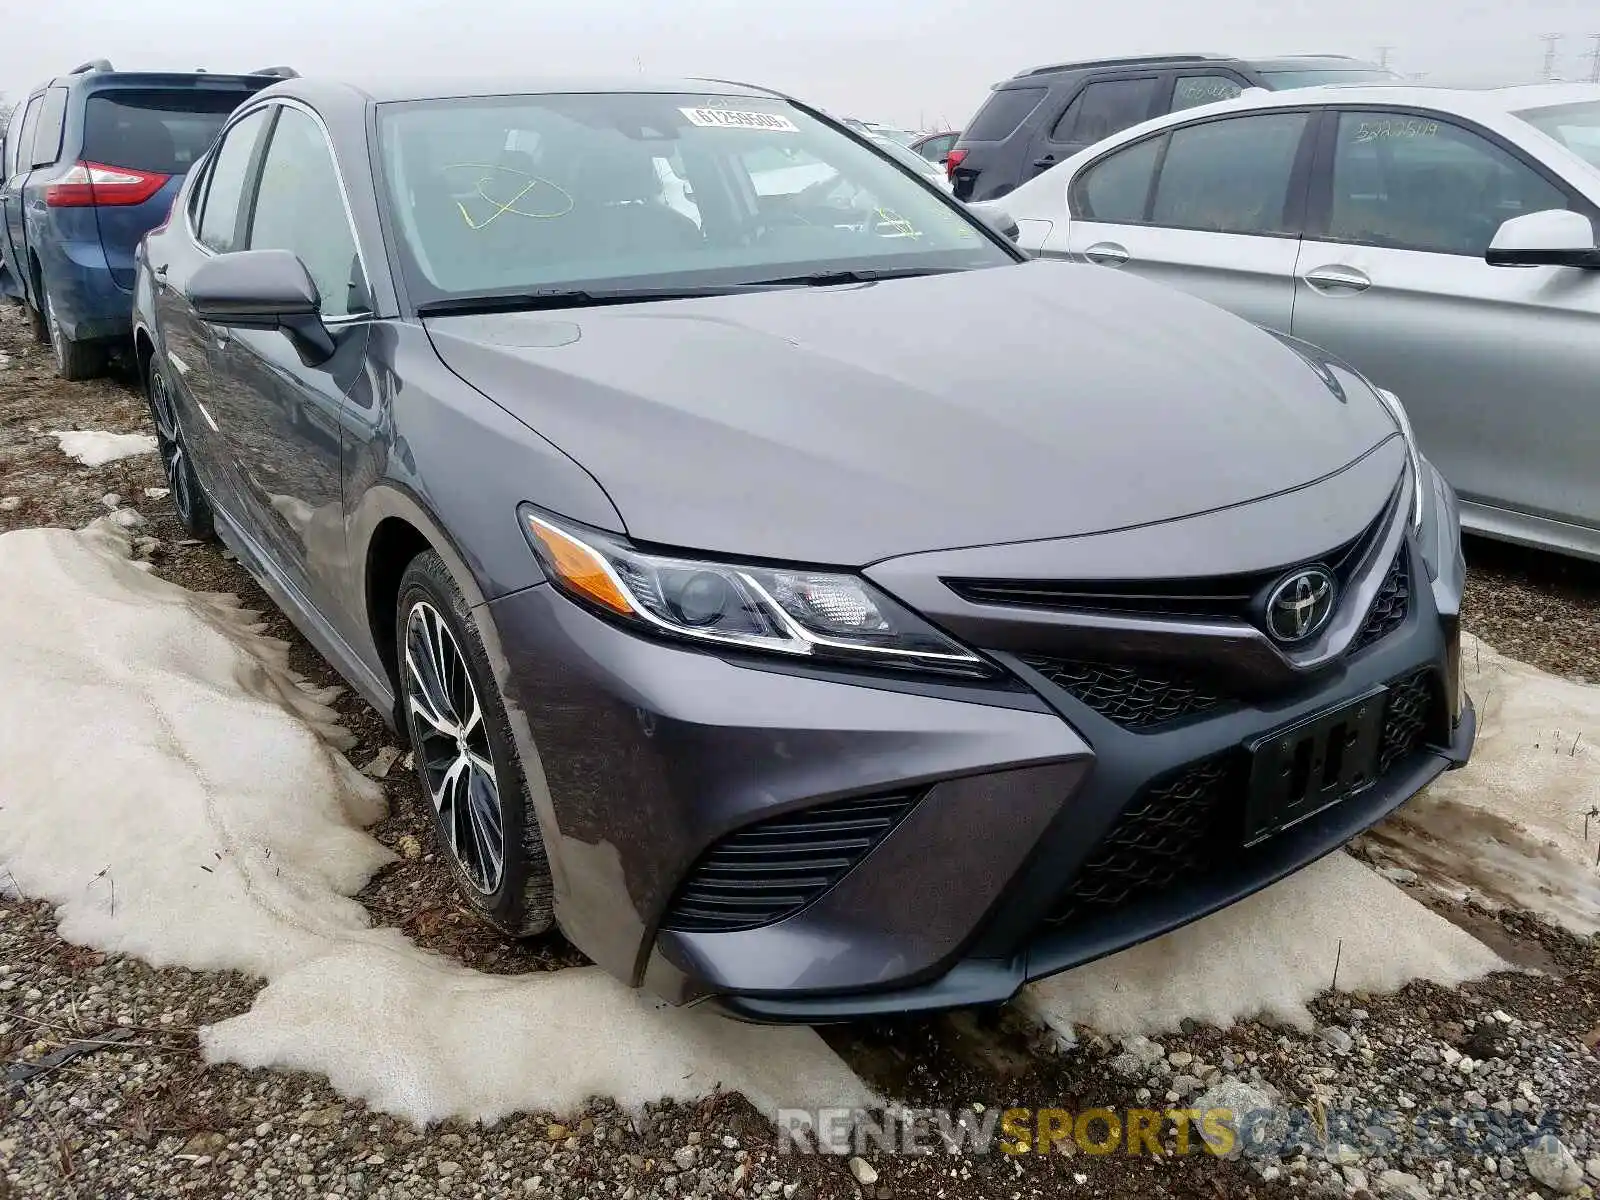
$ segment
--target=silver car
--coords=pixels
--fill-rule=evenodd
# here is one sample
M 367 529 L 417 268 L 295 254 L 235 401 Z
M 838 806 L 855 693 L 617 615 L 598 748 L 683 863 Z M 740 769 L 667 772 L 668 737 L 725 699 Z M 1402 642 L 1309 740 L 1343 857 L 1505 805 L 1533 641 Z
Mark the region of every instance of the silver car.
M 1600 260 L 1593 219 L 1600 210 L 1600 86 L 1552 85 L 1477 91 L 1373 85 L 1248 93 L 1231 101 L 1171 114 L 1124 131 L 1068 159 L 997 202 L 1018 222 L 1021 244 L 1039 255 L 1100 264 L 1168 283 L 1340 356 L 1403 400 L 1423 449 L 1461 494 L 1463 526 L 1489 536 L 1600 560 Z

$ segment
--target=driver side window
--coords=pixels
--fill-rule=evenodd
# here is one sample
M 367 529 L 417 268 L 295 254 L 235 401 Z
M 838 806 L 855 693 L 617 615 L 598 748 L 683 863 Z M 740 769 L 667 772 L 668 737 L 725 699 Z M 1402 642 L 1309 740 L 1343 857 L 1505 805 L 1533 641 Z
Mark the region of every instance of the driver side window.
M 366 284 L 331 149 L 317 122 L 299 109 L 286 107 L 281 110 L 263 161 L 253 207 L 248 245 L 252 249 L 280 249 L 292 251 L 300 258 L 317 287 L 323 318 L 339 318 L 369 311 Z
M 1330 239 L 1379 247 L 1482 257 L 1503 221 L 1534 212 L 1568 208 L 1566 194 L 1522 161 L 1480 135 L 1449 122 L 1405 112 L 1364 111 L 1339 113 L 1327 234 Z

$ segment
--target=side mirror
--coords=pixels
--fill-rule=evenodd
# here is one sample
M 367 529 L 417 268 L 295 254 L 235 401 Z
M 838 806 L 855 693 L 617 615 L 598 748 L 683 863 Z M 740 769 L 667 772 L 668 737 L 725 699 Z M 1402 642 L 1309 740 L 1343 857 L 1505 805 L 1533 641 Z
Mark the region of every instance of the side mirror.
M 1498 229 L 1485 256 L 1487 263 L 1493 266 L 1556 266 L 1600 269 L 1600 254 L 1591 220 L 1583 214 L 1566 210 L 1546 210 L 1506 220 Z
M 207 323 L 236 328 L 283 331 L 293 340 L 303 359 L 313 365 L 332 356 L 336 347 L 321 318 L 319 291 L 299 257 L 286 250 L 247 250 L 217 255 L 195 269 L 185 293 L 197 316 Z

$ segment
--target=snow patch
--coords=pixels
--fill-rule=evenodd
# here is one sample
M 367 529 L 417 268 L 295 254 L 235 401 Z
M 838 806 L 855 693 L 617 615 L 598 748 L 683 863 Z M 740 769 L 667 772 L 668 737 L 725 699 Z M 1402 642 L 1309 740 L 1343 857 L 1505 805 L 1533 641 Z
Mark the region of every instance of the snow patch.
M 1478 711 L 1478 736 L 1472 759 L 1464 769 L 1448 774 L 1367 835 L 1365 845 L 1380 863 L 1416 872 L 1425 883 L 1451 896 L 1537 911 L 1584 936 L 1600 930 L 1600 766 L 1600 686 L 1570 682 L 1501 655 L 1480 640 L 1465 636 L 1462 651 L 1464 676 Z
M 335 690 L 312 690 L 289 670 L 287 644 L 263 637 L 255 617 L 230 596 L 196 594 L 146 574 L 128 559 L 128 534 L 106 517 L 82 531 L 27 528 L 0 539 L 0 803 L 0 879 L 55 904 L 63 937 L 107 951 L 135 954 L 156 964 L 245 971 L 269 980 L 250 1011 L 201 1032 L 208 1058 L 324 1072 L 342 1092 L 421 1123 L 447 1117 L 492 1120 L 518 1110 L 570 1111 L 595 1094 L 633 1103 L 663 1097 L 689 1099 L 726 1086 L 769 1111 L 783 1103 L 865 1105 L 871 1095 L 812 1030 L 747 1027 L 697 1010 L 664 1010 L 594 968 L 507 978 L 482 975 L 419 949 L 395 929 L 373 929 L 353 894 L 393 855 L 362 829 L 383 815 L 383 793 L 338 753 L 351 743 L 327 705 Z
M 157 448 L 155 436 L 147 434 L 123 434 L 93 430 L 87 431 L 52 431 L 51 435 L 57 439 L 62 453 L 88 467 L 98 467 L 110 462 L 141 454 L 154 452 Z
M 1507 964 L 1479 941 L 1437 915 L 1345 853 L 1334 853 L 1255 895 L 1171 933 L 1037 984 L 1025 991 L 1023 1003 L 1043 1022 L 1070 1037 L 1076 1024 L 1114 1036 L 1150 1035 L 1172 1030 L 1184 1016 L 1220 1026 L 1263 1015 L 1309 1030 L 1314 1023 L 1305 1003 L 1332 986 L 1336 959 L 1341 990 L 1391 991 L 1418 977 L 1449 985 L 1505 968 Z

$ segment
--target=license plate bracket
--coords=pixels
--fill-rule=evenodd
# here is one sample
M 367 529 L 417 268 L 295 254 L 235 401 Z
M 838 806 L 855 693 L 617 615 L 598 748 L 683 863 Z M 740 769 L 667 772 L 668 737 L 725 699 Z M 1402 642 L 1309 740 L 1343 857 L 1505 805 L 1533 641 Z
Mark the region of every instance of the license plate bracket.
M 1251 846 L 1371 786 L 1377 771 L 1387 688 L 1380 686 L 1357 698 L 1247 743 L 1251 764 L 1243 845 Z

